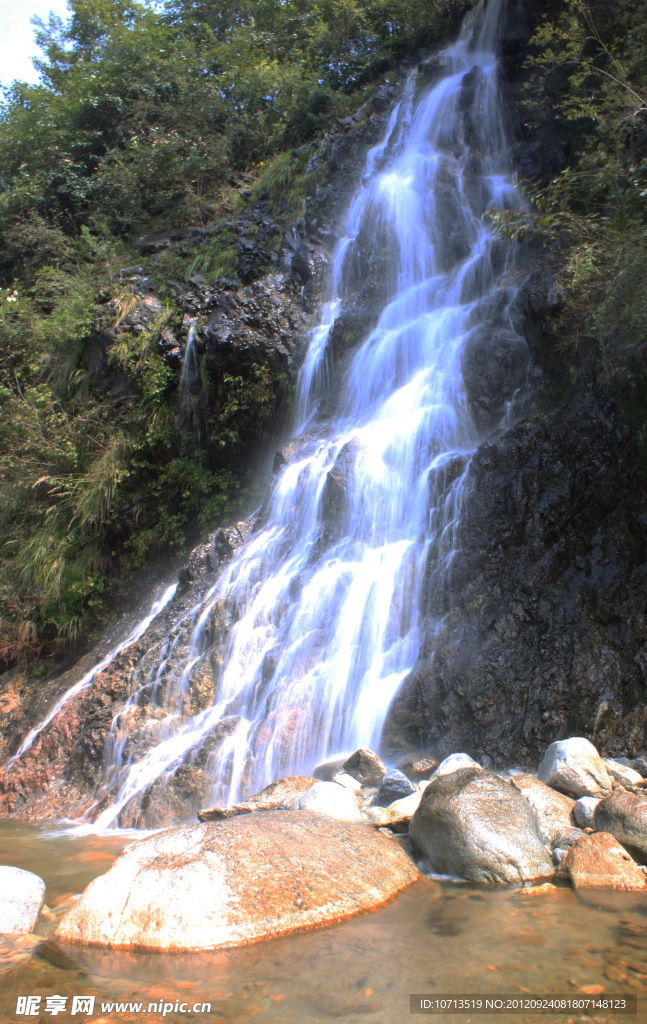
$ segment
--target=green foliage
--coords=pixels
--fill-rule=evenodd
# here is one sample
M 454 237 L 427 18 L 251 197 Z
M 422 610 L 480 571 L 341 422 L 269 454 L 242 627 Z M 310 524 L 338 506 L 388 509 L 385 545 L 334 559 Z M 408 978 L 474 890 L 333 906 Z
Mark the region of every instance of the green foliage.
M 572 153 L 569 166 L 550 181 L 524 183 L 532 205 L 527 211 L 495 213 L 492 219 L 504 235 L 548 247 L 561 264 L 561 289 L 566 299 L 548 326 L 555 338 L 559 356 L 554 365 L 570 364 L 572 376 L 580 363 L 595 369 L 636 407 L 642 402 L 636 382 L 641 376 L 628 368 L 631 361 L 644 361 L 647 330 L 647 155 L 645 151 L 647 114 L 647 24 L 625 0 L 612 6 L 600 0 L 567 0 L 550 8 L 531 41 L 532 56 L 527 63 L 525 122 L 531 128 L 556 117 L 567 131 Z M 635 421 L 631 408 L 627 415 Z

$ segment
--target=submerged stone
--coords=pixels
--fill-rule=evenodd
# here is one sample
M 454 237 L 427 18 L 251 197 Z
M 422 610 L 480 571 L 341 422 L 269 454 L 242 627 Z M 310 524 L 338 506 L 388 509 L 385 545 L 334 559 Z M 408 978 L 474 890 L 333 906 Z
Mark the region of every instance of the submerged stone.
M 419 877 L 409 857 L 395 844 L 371 829 L 303 811 L 271 812 L 252 814 L 213 824 L 190 825 L 165 831 L 130 845 L 106 874 L 94 880 L 60 923 L 56 933 L 57 940 L 128 949 L 186 951 L 235 947 L 300 930 L 329 924 L 382 905 Z

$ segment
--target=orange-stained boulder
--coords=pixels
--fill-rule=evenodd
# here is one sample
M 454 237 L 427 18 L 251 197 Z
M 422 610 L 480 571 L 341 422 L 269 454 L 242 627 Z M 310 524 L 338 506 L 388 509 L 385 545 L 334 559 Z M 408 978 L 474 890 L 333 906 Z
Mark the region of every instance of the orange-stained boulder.
M 601 832 L 581 837 L 568 851 L 564 859 L 564 867 L 575 888 L 607 888 L 625 890 L 644 890 L 647 886 L 647 878 L 626 850 L 608 833 Z
M 305 811 L 268 811 L 261 814 L 247 814 L 212 824 L 190 825 L 167 830 L 132 844 L 106 874 L 94 880 L 58 925 L 56 939 L 127 949 L 186 951 L 238 946 L 300 930 L 329 924 L 378 907 L 418 878 L 418 871 L 404 852 L 391 840 L 369 828 Z

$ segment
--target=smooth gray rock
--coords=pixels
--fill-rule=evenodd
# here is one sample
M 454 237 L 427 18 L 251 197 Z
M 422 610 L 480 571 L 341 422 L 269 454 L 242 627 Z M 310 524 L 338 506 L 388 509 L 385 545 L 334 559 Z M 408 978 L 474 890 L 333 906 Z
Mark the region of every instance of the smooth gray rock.
M 647 777 L 647 755 L 643 754 L 635 758 L 632 763 L 632 767 L 641 774 L 643 778 Z
M 596 831 L 609 833 L 623 845 L 639 854 L 643 863 L 647 861 L 647 793 L 634 793 L 619 787 L 608 797 L 599 802 L 594 813 L 594 826 Z
M 572 798 L 558 792 L 531 775 L 519 772 L 513 775 L 510 779 L 511 783 L 525 798 L 534 810 L 538 823 L 540 832 L 545 842 L 551 845 L 554 841 L 556 836 L 573 825 L 573 809 L 575 802 Z
M 45 891 L 45 882 L 37 875 L 29 871 L 10 866 L 0 866 L 0 933 L 11 934 L 28 933 L 32 932 L 44 903 Z
M 312 774 L 317 780 L 329 782 L 333 780 L 336 774 L 341 773 L 348 756 L 342 756 L 319 763 L 314 769 Z
M 553 742 L 547 749 L 538 769 L 538 777 L 541 781 L 554 788 L 577 798 L 583 796 L 605 796 L 611 792 L 612 783 L 604 762 L 591 742 L 581 736 Z
M 534 812 L 528 802 L 512 784 L 489 772 L 476 768 L 465 768 L 434 778 L 424 791 L 420 804 L 410 823 L 409 834 L 415 845 L 429 860 L 434 871 L 444 874 L 457 875 L 474 881 L 504 884 L 531 882 L 551 878 L 554 874 L 554 868 L 540 836 Z
M 416 787 L 412 783 L 405 774 L 397 769 L 390 769 L 383 778 L 375 801 L 378 806 L 386 807 L 395 801 L 406 797 L 415 791 Z
M 353 795 L 345 787 L 334 782 L 317 781 L 298 801 L 294 806 L 294 809 L 321 813 L 340 820 L 353 822 L 361 820 L 361 812 Z
M 471 767 L 481 769 L 480 765 L 466 753 L 458 752 L 450 755 L 443 760 L 438 766 L 434 772 L 432 778 L 436 778 L 441 776 L 446 775 L 461 769 Z
M 623 786 L 632 787 L 643 783 L 643 776 L 629 765 L 618 759 L 603 759 L 608 773 L 612 779 L 618 782 Z
M 573 810 L 575 820 L 577 825 L 582 829 L 591 828 L 595 828 L 594 819 L 595 810 L 601 799 L 597 797 L 581 797 L 575 802 Z

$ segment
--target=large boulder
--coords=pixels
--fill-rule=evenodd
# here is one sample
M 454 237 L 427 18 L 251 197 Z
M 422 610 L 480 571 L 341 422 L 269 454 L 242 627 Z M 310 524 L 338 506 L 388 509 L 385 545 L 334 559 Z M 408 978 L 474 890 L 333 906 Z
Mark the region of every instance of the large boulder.
M 611 793 L 612 783 L 604 762 L 593 744 L 587 739 L 580 737 L 573 737 L 568 739 L 557 741 L 550 744 L 538 768 L 538 778 L 546 784 L 576 798 L 583 796 L 603 796 Z
M 421 802 L 410 823 L 409 834 L 414 843 L 428 858 L 434 871 L 444 874 L 458 875 L 473 881 L 495 883 L 522 883 L 552 878 L 554 869 L 540 836 L 534 813 L 526 799 L 509 782 L 481 769 L 466 768 L 434 778 L 424 791 Z
M 39 876 L 29 871 L 10 866 L 0 866 L 0 933 L 13 934 L 32 932 L 44 903 L 45 883 Z
M 597 831 L 609 833 L 625 846 L 629 847 L 638 854 L 642 862 L 647 862 L 647 793 L 633 793 L 622 788 L 615 788 L 612 794 L 598 803 L 594 812 L 594 826 Z
M 647 878 L 628 853 L 610 834 L 602 832 L 581 837 L 570 847 L 563 860 L 564 867 L 573 885 L 577 888 L 608 888 L 624 890 L 644 890 L 647 886 Z
M 556 837 L 566 829 L 573 825 L 573 813 L 575 802 L 572 798 L 556 791 L 531 775 L 523 773 L 516 773 L 511 778 L 512 785 L 528 800 L 536 815 L 540 832 L 545 842 L 552 845 Z
M 395 843 L 369 829 L 308 812 L 270 811 L 263 814 L 250 814 L 213 824 L 190 825 L 171 829 L 132 844 L 106 874 L 94 880 L 60 922 L 56 935 L 57 940 L 128 949 L 187 951 L 232 947 L 330 923 L 379 906 L 417 879 L 418 873 L 410 859 Z
M 323 814 L 343 821 L 356 822 L 361 821 L 361 813 L 355 798 L 352 793 L 345 787 L 336 782 L 316 781 L 293 805 L 295 809 Z

